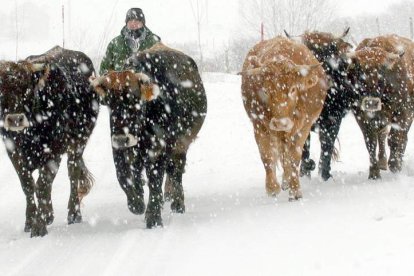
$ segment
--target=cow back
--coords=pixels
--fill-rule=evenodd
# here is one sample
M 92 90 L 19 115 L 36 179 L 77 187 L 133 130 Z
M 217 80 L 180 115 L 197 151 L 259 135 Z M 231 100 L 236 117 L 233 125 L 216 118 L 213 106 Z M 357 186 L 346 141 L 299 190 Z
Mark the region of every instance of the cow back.
M 155 46 L 139 54 L 131 59 L 130 68 L 148 75 L 160 88 L 161 93 L 158 98 L 146 104 L 146 117 L 150 120 L 157 120 L 159 124 L 175 133 L 183 133 L 192 127 L 197 120 L 203 121 L 207 110 L 207 101 L 204 88 L 203 83 L 196 64 L 192 58 L 179 51 L 169 48 L 161 44 L 156 44 Z

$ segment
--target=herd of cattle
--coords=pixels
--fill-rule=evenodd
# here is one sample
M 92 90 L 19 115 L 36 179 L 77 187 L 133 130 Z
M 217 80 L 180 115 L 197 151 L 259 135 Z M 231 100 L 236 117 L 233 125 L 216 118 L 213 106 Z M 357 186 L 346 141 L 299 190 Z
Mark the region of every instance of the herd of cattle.
M 56 47 L 42 55 L 29 57 L 19 62 L 0 61 L 0 133 L 5 143 L 8 155 L 17 173 L 26 197 L 26 218 L 24 230 L 34 236 L 44 236 L 54 219 L 51 192 L 52 183 L 57 173 L 62 155 L 66 153 L 71 188 L 68 206 L 68 224 L 81 222 L 80 202 L 92 187 L 93 177 L 86 167 L 82 157 L 86 145 L 95 125 L 100 104 L 108 105 L 110 112 L 110 126 L 114 162 L 118 180 L 127 197 L 128 209 L 135 214 L 145 214 L 146 226 L 150 228 L 162 225 L 161 212 L 164 200 L 171 201 L 171 211 L 183 213 L 185 209 L 182 181 L 188 149 L 202 127 L 207 111 L 206 93 L 194 59 L 160 43 L 150 49 L 129 58 L 124 71 L 110 72 L 97 78 L 91 60 L 83 53 Z M 324 180 L 330 179 L 331 159 L 337 155 L 334 146 L 342 119 L 348 111 L 352 111 L 362 131 L 370 158 L 369 179 L 380 179 L 380 170 L 400 171 L 414 110 L 414 43 L 406 38 L 390 35 L 363 40 L 356 48 L 343 40 L 350 28 L 341 36 L 318 32 L 308 32 L 299 36 L 278 37 L 258 43 L 248 53 L 240 73 L 242 81 L 241 88 L 244 106 L 253 126 L 255 137 L 266 173 L 266 190 L 269 195 L 277 195 L 283 189 L 288 189 L 290 201 L 302 198 L 299 176 L 309 176 L 316 166 L 310 158 L 310 129 L 318 129 L 321 148 L 318 172 Z M 144 170 L 146 174 L 150 194 L 147 207 L 144 200 Z M 283 167 L 282 184 L 278 182 L 275 169 L 278 162 Z M 32 174 L 36 169 L 40 174 L 35 183 Z M 387 158 L 385 146 L 387 140 L 391 156 Z

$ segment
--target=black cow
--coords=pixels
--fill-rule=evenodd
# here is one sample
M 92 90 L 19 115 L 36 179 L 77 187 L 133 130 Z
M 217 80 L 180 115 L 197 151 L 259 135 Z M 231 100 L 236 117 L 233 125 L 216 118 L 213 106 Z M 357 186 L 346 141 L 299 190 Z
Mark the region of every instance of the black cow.
M 182 53 L 169 48 L 161 44 L 157 44 L 152 48 L 132 57 L 130 61 L 130 66 L 133 71 L 111 72 L 91 82 L 101 96 L 103 102 L 109 106 L 110 112 L 110 121 L 114 161 L 119 182 L 127 197 L 129 210 L 135 214 L 142 214 L 145 210 L 142 172 L 145 167 L 150 193 L 145 217 L 147 228 L 162 226 L 161 210 L 163 202 L 162 189 L 163 178 L 166 172 L 165 197 L 172 200 L 171 209 L 176 212 L 185 212 L 182 178 L 186 161 L 186 154 L 191 142 L 195 139 L 204 121 L 207 109 L 207 103 L 204 88 L 195 62 L 189 57 Z
M 23 61 L 15 62 L 0 62 L 0 106 L 1 134 L 7 148 L 7 153 L 19 177 L 27 201 L 25 231 L 31 231 L 31 236 L 43 236 L 47 233 L 46 224 L 51 224 L 54 218 L 51 197 L 51 187 L 59 167 L 62 155 L 67 152 L 68 158 L 68 168 L 71 187 L 68 208 L 68 224 L 75 223 L 82 221 L 79 203 L 82 197 L 88 193 L 92 183 L 92 176 L 86 167 L 82 158 L 83 152 L 89 137 L 93 130 L 98 112 L 98 96 L 91 90 L 88 79 L 94 72 L 94 68 L 90 59 L 83 53 L 55 47 L 44 54 L 39 56 L 32 56 Z M 39 170 L 39 177 L 35 184 L 32 174 L 34 170 Z M 36 194 L 38 204 L 35 203 L 34 194 Z
M 348 59 L 345 55 L 353 46 L 346 42 L 342 39 L 350 32 L 348 27 L 341 36 L 337 37 L 329 33 L 319 32 L 307 32 L 301 36 L 303 42 L 314 54 L 317 59 L 321 62 L 324 69 L 330 80 L 330 88 L 328 90 L 323 109 L 315 125 L 319 130 L 319 137 L 321 146 L 321 150 L 319 164 L 319 173 L 324 180 L 328 180 L 331 176 L 330 172 L 331 168 L 331 160 L 335 149 L 334 144 L 337 137 L 342 119 L 352 107 L 352 105 L 355 101 L 355 94 L 352 85 L 347 77 Z M 315 168 L 315 162 L 310 158 L 310 135 L 303 149 L 301 168 L 301 175 L 310 176 L 310 172 Z M 290 37 L 288 33 L 285 34 Z

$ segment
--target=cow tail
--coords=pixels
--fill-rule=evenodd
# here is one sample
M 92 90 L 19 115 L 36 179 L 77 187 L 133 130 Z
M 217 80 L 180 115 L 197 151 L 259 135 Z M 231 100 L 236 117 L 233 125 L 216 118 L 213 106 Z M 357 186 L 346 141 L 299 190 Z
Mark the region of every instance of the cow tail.
M 93 174 L 88 170 L 83 161 L 82 162 L 81 172 L 78 184 L 78 193 L 79 201 L 81 202 L 82 200 L 90 191 L 95 182 Z
M 332 155 L 332 158 L 331 159 L 336 162 L 338 162 L 340 159 L 340 141 L 338 137 L 337 139 L 338 143 L 338 147 L 334 147 Z

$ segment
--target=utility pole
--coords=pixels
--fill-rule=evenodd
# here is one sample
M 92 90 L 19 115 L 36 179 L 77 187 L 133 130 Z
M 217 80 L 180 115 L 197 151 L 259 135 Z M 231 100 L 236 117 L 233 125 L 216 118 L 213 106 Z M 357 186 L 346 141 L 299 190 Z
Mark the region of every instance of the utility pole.
M 65 25 L 64 10 L 64 4 L 62 4 L 62 47 L 65 48 Z
M 376 21 L 377 28 L 378 34 L 379 35 L 381 35 L 380 26 L 379 22 L 379 18 L 377 16 Z
M 203 9 L 200 6 L 199 0 L 195 0 L 196 2 L 196 9 L 194 9 L 194 7 L 192 3 L 192 0 L 189 0 L 193 15 L 194 18 L 196 22 L 197 28 L 198 43 L 199 53 L 200 63 L 199 65 L 202 71 L 204 70 L 203 51 L 202 52 L 201 37 L 201 24 L 203 19 L 201 13 Z M 201 5 L 202 6 L 203 6 L 202 2 Z
M 410 24 L 409 22 L 410 26 L 410 39 L 413 39 L 414 37 L 414 30 L 413 23 L 413 19 L 411 16 L 409 19 Z
M 263 4 L 263 0 L 261 0 L 261 24 L 260 28 L 261 36 L 261 41 L 264 41 L 264 19 Z
M 18 59 L 18 53 L 19 37 L 18 20 L 18 7 L 17 0 L 15 0 L 15 19 L 16 35 L 16 42 L 15 57 L 16 62 Z

